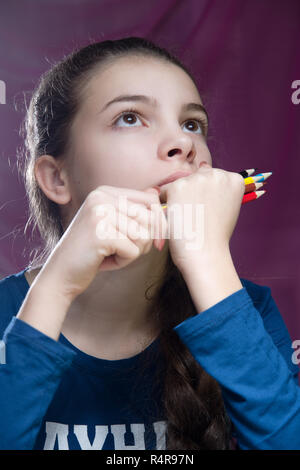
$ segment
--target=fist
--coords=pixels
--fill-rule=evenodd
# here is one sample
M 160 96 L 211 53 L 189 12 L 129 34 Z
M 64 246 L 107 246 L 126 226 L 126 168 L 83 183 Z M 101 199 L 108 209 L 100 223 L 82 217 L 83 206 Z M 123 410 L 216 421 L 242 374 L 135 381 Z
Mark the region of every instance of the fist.
M 199 262 L 213 255 L 220 254 L 229 247 L 229 242 L 237 222 L 245 189 L 244 178 L 239 174 L 212 167 L 208 164 L 201 167 L 194 173 L 186 177 L 181 178 L 169 184 L 166 188 L 167 210 L 166 214 L 168 219 L 169 235 L 169 249 L 174 264 L 180 269 L 185 269 L 192 263 Z

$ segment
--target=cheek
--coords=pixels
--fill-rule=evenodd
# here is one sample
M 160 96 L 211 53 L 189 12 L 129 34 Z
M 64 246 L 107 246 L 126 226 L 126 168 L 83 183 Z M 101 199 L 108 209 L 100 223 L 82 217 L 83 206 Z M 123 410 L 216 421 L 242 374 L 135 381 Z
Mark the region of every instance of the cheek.
M 71 171 L 71 179 L 75 191 L 81 199 L 91 191 L 100 186 L 105 185 L 121 187 L 134 187 L 139 173 L 139 169 L 136 146 L 126 145 L 122 142 L 116 139 L 108 139 L 102 136 L 91 135 L 89 138 L 84 137 L 77 147 Z M 139 155 L 140 159 L 141 162 L 141 155 Z
M 72 170 L 74 181 L 75 183 L 94 189 L 95 184 L 101 184 L 101 180 L 105 180 L 107 169 L 107 146 L 100 137 L 99 134 L 85 132 L 78 141 L 74 160 L 73 171 Z

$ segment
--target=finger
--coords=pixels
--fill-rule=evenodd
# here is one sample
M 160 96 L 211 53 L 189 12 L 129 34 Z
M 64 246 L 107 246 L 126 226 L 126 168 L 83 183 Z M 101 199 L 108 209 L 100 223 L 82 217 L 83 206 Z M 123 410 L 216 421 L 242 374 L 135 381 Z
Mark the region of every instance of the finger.
M 99 271 L 117 270 L 128 265 L 129 264 L 140 255 L 140 251 L 136 244 L 127 238 L 123 239 L 120 239 L 115 247 L 111 248 L 110 246 L 110 253 L 114 252 L 115 253 L 105 257 L 99 268 Z M 101 254 L 106 250 L 103 249 Z
M 114 206 L 111 208 L 114 210 L 108 210 L 108 208 L 101 205 L 97 207 L 97 215 L 101 216 L 101 219 L 97 225 L 97 229 L 102 231 L 103 238 L 107 237 L 114 240 L 117 236 L 117 232 L 121 232 L 122 238 L 127 237 L 133 240 L 139 237 L 143 239 L 149 239 L 149 234 L 146 226 L 145 227 L 133 218 L 129 217 L 127 213 L 123 213 Z M 102 216 L 104 210 L 105 212 L 105 217 Z
M 199 169 L 201 170 L 212 169 L 212 165 L 208 164 L 210 163 L 205 162 L 201 162 L 197 171 L 199 171 Z
M 154 241 L 156 247 L 158 248 L 158 243 L 160 236 L 154 234 L 159 231 L 154 228 L 157 224 L 157 217 L 156 213 L 142 204 L 133 203 L 133 202 L 127 200 L 123 203 L 119 203 L 117 207 L 118 212 L 128 217 L 128 221 L 126 222 L 126 219 L 122 219 L 125 225 L 127 223 L 130 225 L 130 219 L 132 222 L 134 221 L 142 227 L 149 232 L 149 238 Z M 138 228 L 133 223 L 131 226 L 133 231 L 138 230 L 142 233 L 144 232 Z M 124 234 L 126 230 L 124 224 L 122 228 Z M 158 207 L 160 207 L 160 204 L 154 204 Z M 155 205 L 151 204 L 151 208 Z M 142 238 L 146 239 L 146 235 Z
M 109 256 L 117 251 L 119 246 L 123 246 L 123 241 L 127 239 L 132 243 L 135 244 L 138 249 L 138 255 L 142 254 L 148 247 L 149 243 L 152 243 L 149 232 L 134 220 L 121 213 L 114 215 L 110 213 L 106 215 L 106 217 L 100 219 L 96 227 L 96 235 L 101 241 L 103 248 L 99 248 L 99 253 L 106 255 L 104 256 Z M 131 252 L 134 254 L 131 247 Z
M 125 215 L 130 219 L 134 220 L 148 231 L 152 240 L 154 240 L 154 244 L 158 249 L 160 239 L 161 239 L 166 231 L 167 223 L 165 219 L 164 214 L 161 208 L 160 202 L 155 202 L 151 204 L 150 209 L 140 203 L 139 204 L 132 202 L 127 199 L 123 201 L 117 201 L 115 197 L 114 199 L 117 204 L 117 208 L 119 212 Z M 125 233 L 125 227 L 122 228 L 123 233 Z M 133 224 L 132 227 L 136 227 Z
M 149 228 L 151 226 L 152 220 L 153 215 L 151 214 L 151 210 L 147 208 L 147 207 L 140 203 L 141 204 L 134 203 L 130 201 L 126 201 L 126 204 L 122 204 L 118 205 L 118 211 L 132 219 L 135 220 L 145 228 Z
M 94 209 L 99 217 L 107 217 L 111 224 L 116 226 L 122 233 L 133 240 L 137 240 L 139 238 L 143 238 L 145 244 L 147 244 L 147 240 L 151 239 L 155 240 L 155 227 L 156 223 L 155 217 L 155 213 L 141 203 L 134 203 L 126 199 L 122 201 L 115 196 L 109 195 L 113 202 L 100 204 L 94 207 Z M 158 249 L 158 241 L 154 243 Z M 140 244 L 140 248 L 144 250 L 144 248 Z M 160 207 L 159 203 L 156 207 Z M 159 234 L 156 238 L 159 239 Z
M 126 188 L 122 188 L 110 186 L 101 186 L 94 191 L 99 192 L 106 193 L 115 197 L 124 197 L 133 202 L 141 203 L 149 207 L 152 203 L 160 201 L 159 200 L 157 191 L 153 192 L 148 192 Z

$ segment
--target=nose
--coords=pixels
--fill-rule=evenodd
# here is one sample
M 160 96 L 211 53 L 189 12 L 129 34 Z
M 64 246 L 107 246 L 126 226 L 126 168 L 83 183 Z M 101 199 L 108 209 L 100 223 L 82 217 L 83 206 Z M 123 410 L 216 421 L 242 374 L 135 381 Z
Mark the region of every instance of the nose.
M 159 155 L 161 159 L 168 160 L 171 158 L 192 163 L 196 156 L 196 151 L 194 143 L 192 139 L 189 135 L 185 134 L 180 130 L 181 135 L 174 135 L 162 142 L 159 148 Z

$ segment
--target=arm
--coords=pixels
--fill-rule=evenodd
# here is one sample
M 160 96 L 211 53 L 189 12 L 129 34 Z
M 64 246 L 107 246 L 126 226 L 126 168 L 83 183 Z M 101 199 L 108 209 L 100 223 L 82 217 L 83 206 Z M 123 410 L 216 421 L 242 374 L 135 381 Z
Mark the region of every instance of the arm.
M 193 269 L 183 273 L 196 308 L 201 313 L 184 321 L 175 327 L 176 332 L 189 349 L 194 357 L 205 370 L 219 382 L 226 408 L 235 428 L 239 447 L 243 449 L 300 449 L 300 393 L 294 377 L 283 356 L 276 347 L 272 338 L 266 331 L 262 318 L 245 288 L 238 289 L 237 276 L 232 261 L 228 256 L 219 257 L 217 262 L 208 272 L 202 263 L 201 270 Z M 269 293 L 264 309 L 268 309 L 276 307 Z
M 0 365 L 0 449 L 6 450 L 11 449 L 27 450 L 33 448 L 44 416 L 59 385 L 64 372 L 69 368 L 76 353 L 36 328 L 39 316 L 41 320 L 41 329 L 46 330 L 47 319 L 60 314 L 63 318 L 64 310 L 63 304 L 59 304 L 57 297 L 45 300 L 46 291 L 36 289 L 30 289 L 21 307 L 18 315 L 20 319 L 14 316 L 4 333 L 3 338 L 6 348 L 6 363 Z M 49 330 L 51 334 L 56 335 L 53 330 Z
M 32 284 L 16 317 L 53 339 L 58 340 L 66 315 L 73 299 L 60 291 L 60 285 L 63 285 L 55 275 L 48 274 L 44 266 Z

